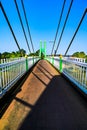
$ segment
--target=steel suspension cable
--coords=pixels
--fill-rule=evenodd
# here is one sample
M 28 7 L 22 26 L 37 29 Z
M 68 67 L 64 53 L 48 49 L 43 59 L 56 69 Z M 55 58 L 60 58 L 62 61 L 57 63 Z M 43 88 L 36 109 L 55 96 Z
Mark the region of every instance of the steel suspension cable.
M 62 8 L 61 13 L 58 24 L 55 37 L 52 49 L 51 54 L 52 56 L 54 48 L 57 37 L 60 25 L 63 13 L 66 1 L 67 0 L 64 0 Z
M 61 34 L 59 39 L 55 53 L 56 54 L 60 44 L 64 31 L 68 18 L 70 13 L 73 2 L 73 0 L 71 0 L 71 1 L 68 11 L 64 24 Z
M 86 9 L 83 14 L 82 18 L 81 19 L 75 32 L 73 36 L 67 49 L 65 53 L 65 55 L 66 55 L 74 39 L 80 27 L 85 16 L 87 12 L 87 9 Z
M 16 0 L 14 0 L 18 14 L 22 28 L 24 35 L 28 48 L 29 52 L 31 53 L 31 52 L 27 38 L 23 24 L 19 10 Z
M 17 40 L 13 30 L 10 23 L 5 11 L 3 6 L 1 2 L 0 3 L 0 7 L 3 13 L 7 23 L 9 27 L 15 41 L 18 48 L 21 54 L 21 52 L 20 46 Z
M 30 39 L 33 51 L 34 53 L 34 48 L 31 35 L 29 26 L 27 18 L 25 9 L 24 5 L 23 0 L 21 0 L 22 6 L 24 13 L 25 18 L 27 27 L 28 28 L 28 32 Z

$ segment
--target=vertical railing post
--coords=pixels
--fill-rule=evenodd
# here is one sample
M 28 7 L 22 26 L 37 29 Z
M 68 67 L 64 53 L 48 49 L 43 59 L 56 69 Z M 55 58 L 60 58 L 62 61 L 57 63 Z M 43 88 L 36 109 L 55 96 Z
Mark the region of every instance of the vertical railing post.
M 33 57 L 33 66 L 34 64 L 34 55 Z
M 52 57 L 52 65 L 54 65 L 54 54 Z
M 40 52 L 39 56 L 41 59 L 41 55 L 42 47 L 42 41 L 40 41 Z
M 62 72 L 62 55 L 60 55 L 59 67 L 59 71 Z
M 26 71 L 28 71 L 28 60 L 27 55 L 25 56 L 26 60 Z

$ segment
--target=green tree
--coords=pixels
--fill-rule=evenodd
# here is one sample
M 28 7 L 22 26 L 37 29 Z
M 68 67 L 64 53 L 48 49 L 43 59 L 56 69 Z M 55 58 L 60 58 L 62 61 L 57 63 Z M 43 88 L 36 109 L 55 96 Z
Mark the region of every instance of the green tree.
M 38 50 L 34 53 L 30 53 L 29 56 L 39 56 L 40 50 Z
M 16 57 L 16 53 L 14 52 L 12 52 L 10 56 L 10 58 L 15 58 Z
M 35 54 L 37 56 L 39 56 L 40 50 L 37 50 Z
M 79 55 L 80 58 L 85 58 L 85 56 L 86 56 L 84 52 L 80 52 Z
M 16 51 L 16 57 L 18 57 L 25 56 L 26 52 L 24 49 L 19 50 L 21 51 Z
M 1 55 L 2 55 L 0 52 L 0 58 L 1 60 Z
M 26 51 L 24 49 L 21 49 L 20 51 L 23 57 L 24 55 L 25 57 Z
M 77 52 L 73 53 L 73 55 L 71 56 L 81 58 L 85 58 L 86 54 L 82 51 L 83 52 Z
M 75 52 L 75 54 L 74 52 L 72 56 L 75 57 L 79 57 L 79 52 Z
M 1 57 L 2 59 L 9 58 L 10 58 L 10 53 L 9 52 L 6 52 L 2 53 Z
M 24 49 L 22 49 L 19 51 L 14 52 L 14 51 L 10 53 L 11 52 L 6 52 L 0 53 L 0 59 L 2 59 L 13 58 L 18 57 L 25 56 L 26 52 Z
M 86 62 L 87 64 L 87 55 L 85 56 Z

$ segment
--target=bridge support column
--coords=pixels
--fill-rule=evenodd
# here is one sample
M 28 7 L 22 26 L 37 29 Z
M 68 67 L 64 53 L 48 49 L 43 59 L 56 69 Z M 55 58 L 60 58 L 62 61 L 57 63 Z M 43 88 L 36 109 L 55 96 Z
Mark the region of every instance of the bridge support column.
M 40 41 L 40 50 L 39 57 L 42 59 L 46 59 L 46 42 L 44 40 L 44 47 L 42 47 L 42 41 Z
M 59 67 L 59 71 L 62 72 L 62 55 L 60 55 Z
M 40 41 L 40 52 L 39 56 L 41 59 L 41 55 L 42 47 L 42 41 Z
M 46 42 L 44 40 L 44 57 L 46 60 Z
M 28 71 L 28 60 L 27 56 L 25 56 L 26 60 L 26 71 Z
M 52 65 L 54 65 L 54 54 L 52 57 Z

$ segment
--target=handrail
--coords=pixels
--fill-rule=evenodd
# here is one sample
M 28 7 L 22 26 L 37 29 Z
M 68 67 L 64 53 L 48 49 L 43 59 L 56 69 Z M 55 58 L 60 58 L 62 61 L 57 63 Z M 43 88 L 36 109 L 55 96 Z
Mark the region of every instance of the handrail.
M 65 58 L 60 59 L 60 57 L 54 57 L 54 60 L 53 57 L 49 57 L 49 62 L 53 63 L 53 67 L 54 66 L 63 74 L 72 82 L 83 92 L 86 94 L 87 94 L 87 63 L 75 61 L 71 60 L 67 58 L 63 59 Z M 62 62 L 62 70 L 60 70 L 60 61 L 62 60 L 61 64 Z M 53 61 L 55 62 L 52 62 Z
M 24 57 L 17 60 L 12 61 L 7 63 L 4 63 L 0 64 L 0 99 L 8 90 L 9 92 L 9 90 L 22 76 L 36 63 L 39 59 L 39 57 L 30 57 L 24 58 Z

